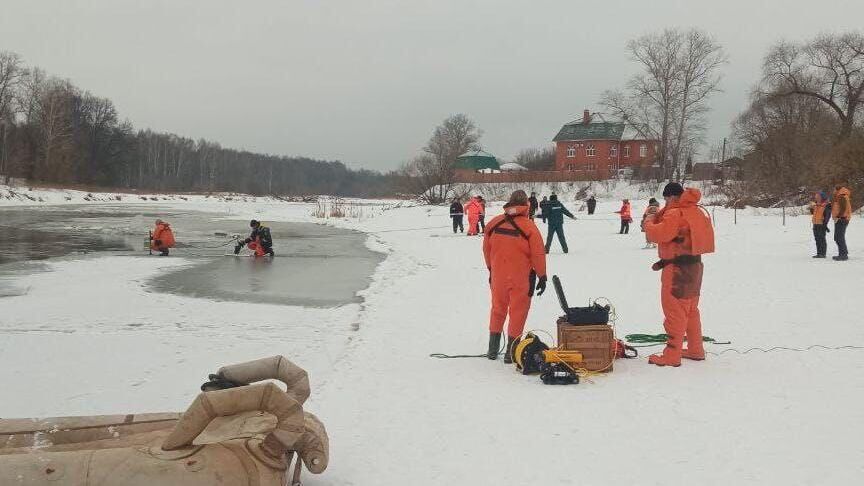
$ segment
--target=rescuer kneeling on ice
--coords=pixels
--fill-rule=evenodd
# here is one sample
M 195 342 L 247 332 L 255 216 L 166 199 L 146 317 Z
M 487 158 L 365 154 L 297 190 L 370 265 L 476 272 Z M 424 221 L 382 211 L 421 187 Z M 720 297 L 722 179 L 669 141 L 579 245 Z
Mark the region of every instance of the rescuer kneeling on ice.
M 544 243 L 541 235 L 534 222 L 529 219 L 529 204 L 527 194 L 519 189 L 513 193 L 504 208 L 504 214 L 497 216 L 489 222 L 484 237 L 483 252 L 489 275 L 492 305 L 489 324 L 490 334 L 487 357 L 492 360 L 497 358 L 505 320 L 509 314 L 509 323 L 507 331 L 507 346 L 504 362 L 511 363 L 511 347 L 516 339 L 520 337 L 523 331 L 536 285 L 537 295 L 542 295 L 546 287 L 546 264 Z
M 250 220 L 250 226 L 252 229 L 250 236 L 235 246 L 234 254 L 238 254 L 245 244 L 250 250 L 254 252 L 255 256 L 258 257 L 266 255 L 275 256 L 272 246 L 273 245 L 271 233 L 269 228 L 263 225 L 258 220 Z
M 152 250 L 160 252 L 161 256 L 169 256 L 169 248 L 173 248 L 175 245 L 175 239 L 169 224 L 158 218 L 155 222 L 155 228 L 150 237 L 151 241 L 150 246 Z
M 665 318 L 664 326 L 668 339 L 663 353 L 649 356 L 649 363 L 661 366 L 680 366 L 681 358 L 704 361 L 705 355 L 703 346 L 700 313 L 698 307 L 703 273 L 702 254 L 714 252 L 714 233 L 709 214 L 698 204 L 702 194 L 696 189 L 690 188 L 685 190 L 680 184 L 673 182 L 666 185 L 663 192 L 666 204 L 656 215 L 645 222 L 646 237 L 650 242 L 657 243 L 660 260 L 652 266 L 652 270 L 661 270 L 661 303 Z M 686 336 L 688 348 L 682 348 Z

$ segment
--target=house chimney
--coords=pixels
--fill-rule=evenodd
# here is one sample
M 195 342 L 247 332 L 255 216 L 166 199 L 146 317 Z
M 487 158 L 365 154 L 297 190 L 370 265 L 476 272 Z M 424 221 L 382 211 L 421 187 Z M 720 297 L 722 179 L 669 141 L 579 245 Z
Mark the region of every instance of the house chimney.
M 590 111 L 586 109 L 583 113 L 583 124 L 587 125 L 589 124 L 591 120 L 591 116 Z

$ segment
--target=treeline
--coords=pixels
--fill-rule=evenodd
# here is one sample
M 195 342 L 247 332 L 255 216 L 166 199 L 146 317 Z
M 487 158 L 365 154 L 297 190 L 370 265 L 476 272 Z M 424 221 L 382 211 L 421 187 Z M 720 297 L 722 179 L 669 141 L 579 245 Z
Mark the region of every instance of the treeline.
M 734 124 L 734 135 L 744 160 L 745 180 L 753 185 L 755 190 L 779 196 L 815 190 L 829 190 L 839 183 L 850 184 L 853 189 L 853 205 L 861 206 L 861 193 L 864 189 L 864 34 L 857 32 L 825 33 L 805 42 L 781 42 L 772 47 L 764 58 L 761 83 L 754 89 L 750 105 Z
M 394 195 L 398 176 L 365 170 L 350 170 L 341 162 L 262 154 L 222 147 L 217 143 L 147 130 L 135 130 L 130 122 L 122 119 L 111 100 L 99 97 L 77 87 L 67 80 L 49 76 L 39 68 L 26 66 L 20 56 L 14 53 L 0 51 L 0 176 L 22 178 L 32 181 L 62 184 L 77 184 L 162 191 L 228 191 L 255 194 L 324 194 L 365 197 L 380 197 Z

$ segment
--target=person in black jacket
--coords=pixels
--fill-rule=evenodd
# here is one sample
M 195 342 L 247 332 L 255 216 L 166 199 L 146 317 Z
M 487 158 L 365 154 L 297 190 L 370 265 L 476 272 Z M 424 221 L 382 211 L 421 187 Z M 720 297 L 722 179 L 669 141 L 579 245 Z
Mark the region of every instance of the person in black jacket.
M 540 216 L 544 224 L 547 222 L 547 218 L 548 208 L 549 202 L 546 196 L 543 196 L 542 200 L 539 202 Z
M 536 193 L 532 192 L 530 197 L 528 198 L 529 206 L 529 219 L 534 220 L 537 211 L 539 206 L 538 201 L 536 197 Z
M 255 252 L 255 256 L 262 256 L 266 255 L 275 256 L 275 253 L 272 248 L 273 243 L 271 233 L 269 228 L 263 225 L 258 220 L 250 220 L 250 226 L 252 229 L 250 236 L 235 246 L 234 254 L 238 254 L 244 245 L 248 245 L 249 249 Z
M 593 215 L 595 211 L 597 202 L 594 196 L 592 196 L 594 195 L 590 196 L 586 203 L 588 212 L 589 215 Z
M 548 222 L 548 231 L 545 246 L 546 253 L 548 254 L 550 250 L 553 236 L 557 234 L 559 242 L 564 253 L 568 253 L 568 248 L 563 229 L 563 219 L 565 215 L 574 220 L 574 216 L 558 199 L 556 194 L 551 195 L 545 210 L 544 214 Z
M 452 220 L 453 234 L 457 233 L 457 228 L 459 232 L 464 232 L 463 220 L 464 216 L 464 211 L 463 206 L 458 198 L 454 198 L 454 199 L 450 207 L 450 216 Z

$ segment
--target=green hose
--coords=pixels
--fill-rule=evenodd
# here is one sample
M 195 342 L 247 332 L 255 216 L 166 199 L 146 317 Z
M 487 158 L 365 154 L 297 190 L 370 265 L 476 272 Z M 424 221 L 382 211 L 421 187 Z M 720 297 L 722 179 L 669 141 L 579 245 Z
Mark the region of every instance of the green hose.
M 629 343 L 641 344 L 641 346 L 632 346 L 637 348 L 642 347 L 650 347 L 665 344 L 670 336 L 664 333 L 662 334 L 630 334 L 625 336 L 625 340 Z M 707 336 L 703 336 L 703 342 L 708 342 L 716 344 L 732 344 L 729 342 L 718 342 L 713 338 Z

